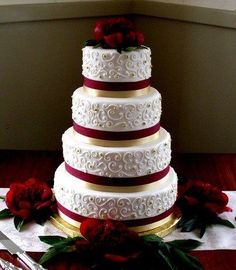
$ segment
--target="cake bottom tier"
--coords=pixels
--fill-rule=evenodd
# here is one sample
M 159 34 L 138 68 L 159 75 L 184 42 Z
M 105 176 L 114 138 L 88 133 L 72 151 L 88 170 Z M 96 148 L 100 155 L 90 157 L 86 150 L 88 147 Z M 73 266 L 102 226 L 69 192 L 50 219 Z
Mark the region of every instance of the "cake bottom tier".
M 102 186 L 88 183 L 69 174 L 65 169 L 65 165 L 63 162 L 55 172 L 54 185 L 55 196 L 58 204 L 58 211 L 61 218 L 69 224 L 79 228 L 81 222 L 86 218 L 107 219 L 121 220 L 130 227 L 134 228 L 139 231 L 151 230 L 169 222 L 173 218 L 172 214 L 177 194 L 177 176 L 172 167 L 166 176 L 160 180 L 153 183 L 139 186 L 117 187 Z

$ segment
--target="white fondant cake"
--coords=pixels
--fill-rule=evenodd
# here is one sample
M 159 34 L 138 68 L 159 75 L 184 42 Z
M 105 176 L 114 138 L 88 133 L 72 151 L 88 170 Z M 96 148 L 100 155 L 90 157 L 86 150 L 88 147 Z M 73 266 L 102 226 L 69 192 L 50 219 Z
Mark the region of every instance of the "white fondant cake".
M 101 219 L 109 218 L 128 222 L 133 227 L 137 223 L 140 231 L 147 229 L 146 225 L 152 228 L 165 221 L 170 215 L 176 199 L 177 189 L 177 177 L 173 169 L 169 167 L 171 156 L 171 141 L 170 134 L 159 125 L 161 113 L 161 94 L 154 88 L 149 86 L 149 80 L 151 76 L 151 50 L 145 47 L 119 53 L 114 49 L 95 48 L 88 46 L 83 49 L 83 65 L 84 85 L 73 92 L 72 100 L 72 111 L 73 127 L 66 130 L 62 137 L 64 162 L 55 173 L 54 188 L 60 216 L 67 222 L 75 226 L 80 226 L 80 222 L 89 217 Z
M 62 136 L 63 144 L 63 155 L 66 163 L 76 169 L 90 174 L 104 176 L 111 178 L 134 177 L 151 174 L 162 170 L 169 165 L 171 157 L 170 140 L 170 136 L 168 132 L 161 127 L 158 138 L 148 143 L 127 147 L 122 147 L 122 141 L 120 147 L 103 147 L 92 144 L 84 143 L 81 139 L 77 139 L 73 132 L 73 128 L 69 128 Z
M 110 49 L 94 48 L 90 46 L 86 46 L 83 50 L 83 64 L 82 66 L 83 70 L 82 74 L 87 78 L 97 81 L 114 82 L 134 82 L 147 79 L 151 77 L 151 50 L 146 47 L 132 51 L 119 53 L 114 49 Z
M 152 88 L 148 89 L 147 94 L 141 96 L 124 98 L 102 97 L 97 97 L 89 95 L 83 91 L 83 86 L 75 91 L 72 97 L 72 117 L 75 123 L 81 126 L 93 129 L 99 130 L 119 132 L 122 131 L 130 131 L 143 129 L 151 127 L 160 122 L 161 108 L 161 95 L 156 89 Z
M 157 183 L 146 185 L 145 188 L 141 186 L 139 190 L 144 189 L 144 191 L 131 191 L 138 187 L 119 187 L 117 192 L 112 191 L 99 191 L 96 189 L 103 189 L 97 185 L 88 185 L 87 187 L 85 182 L 69 174 L 66 170 L 63 163 L 57 170 L 55 174 L 55 185 L 54 187 L 58 202 L 71 212 L 87 217 L 90 217 L 102 219 L 106 218 L 122 220 L 140 219 L 153 217 L 161 214 L 172 207 L 176 199 L 177 189 L 177 176 L 172 168 L 161 184 Z

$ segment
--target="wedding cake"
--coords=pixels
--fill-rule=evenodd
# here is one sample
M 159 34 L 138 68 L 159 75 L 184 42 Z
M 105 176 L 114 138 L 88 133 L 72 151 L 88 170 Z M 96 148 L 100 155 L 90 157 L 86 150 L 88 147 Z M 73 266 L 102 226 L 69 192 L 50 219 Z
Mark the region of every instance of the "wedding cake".
M 169 133 L 160 126 L 161 106 L 161 95 L 155 88 L 150 86 L 151 70 L 151 49 L 142 46 L 143 36 L 140 32 L 135 31 L 133 24 L 125 18 L 116 18 L 97 22 L 95 29 L 95 40 L 89 40 L 83 50 L 83 63 L 82 67 L 83 81 L 83 86 L 75 90 L 72 97 L 72 113 L 73 125 L 62 135 L 64 163 L 59 166 L 55 173 L 54 189 L 60 217 L 69 224 L 78 227 L 83 220 L 87 218 L 120 220 L 138 232 L 142 232 L 154 229 L 168 222 L 173 212 L 177 191 L 177 176 L 170 164 L 171 156 L 171 138 Z

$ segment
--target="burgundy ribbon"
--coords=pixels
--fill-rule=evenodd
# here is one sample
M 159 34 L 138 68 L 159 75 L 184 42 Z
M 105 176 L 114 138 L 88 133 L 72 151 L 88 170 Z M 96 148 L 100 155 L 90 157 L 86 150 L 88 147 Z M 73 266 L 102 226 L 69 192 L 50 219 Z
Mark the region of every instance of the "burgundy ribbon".
M 93 138 L 105 140 L 112 140 L 116 141 L 129 140 L 138 139 L 146 137 L 152 135 L 158 131 L 159 131 L 160 127 L 160 123 L 159 122 L 155 125 L 151 127 L 145 129 L 128 131 L 120 132 L 116 132 L 97 130 L 81 126 L 74 122 L 73 123 L 73 127 L 75 131 L 82 135 Z
M 161 171 L 155 172 L 155 173 L 142 176 L 127 178 L 111 178 L 103 176 L 95 175 L 83 172 L 72 167 L 68 164 L 65 161 L 65 168 L 68 173 L 72 175 L 81 180 L 91 183 L 99 185 L 112 186 L 132 186 L 148 184 L 156 181 L 160 180 L 168 174 L 170 167 L 168 166 L 164 169 Z
M 140 90 L 150 85 L 150 79 L 134 82 L 122 82 L 116 83 L 118 82 L 112 82 L 98 81 L 92 80 L 88 78 L 84 77 L 83 82 L 84 86 L 88 86 L 87 87 L 99 90 L 112 91 L 119 91 L 136 90 Z
M 171 214 L 172 213 L 173 213 L 174 206 L 171 207 L 171 208 L 159 215 L 153 217 L 140 219 L 132 220 L 122 220 L 122 222 L 131 227 L 135 226 L 139 226 L 146 225 L 159 221 L 165 218 Z M 63 206 L 57 201 L 57 206 L 60 211 L 65 215 L 67 216 L 73 220 L 78 222 L 82 222 L 88 218 L 90 217 L 85 217 L 73 212 L 69 210 Z

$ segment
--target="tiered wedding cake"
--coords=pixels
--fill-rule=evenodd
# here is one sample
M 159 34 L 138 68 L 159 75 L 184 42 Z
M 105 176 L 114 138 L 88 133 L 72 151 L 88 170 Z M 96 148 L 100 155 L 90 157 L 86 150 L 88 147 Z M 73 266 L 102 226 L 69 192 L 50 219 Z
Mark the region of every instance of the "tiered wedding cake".
M 160 126 L 161 104 L 161 95 L 156 89 L 150 86 L 151 70 L 151 50 L 146 47 L 139 47 L 132 50 L 119 52 L 115 49 L 104 48 L 91 46 L 86 46 L 83 50 L 83 67 L 84 84 L 74 92 L 72 99 L 73 103 L 72 110 L 73 125 L 62 135 L 64 163 L 60 165 L 55 174 L 54 184 L 55 196 L 58 203 L 59 214 L 63 220 L 72 225 L 79 227 L 81 222 L 86 218 L 123 220 L 127 225 L 140 232 L 153 229 L 165 223 L 170 220 L 177 193 L 177 177 L 173 169 L 169 167 L 171 157 L 170 136 L 168 132 Z M 119 42 L 118 35 L 113 41 Z

